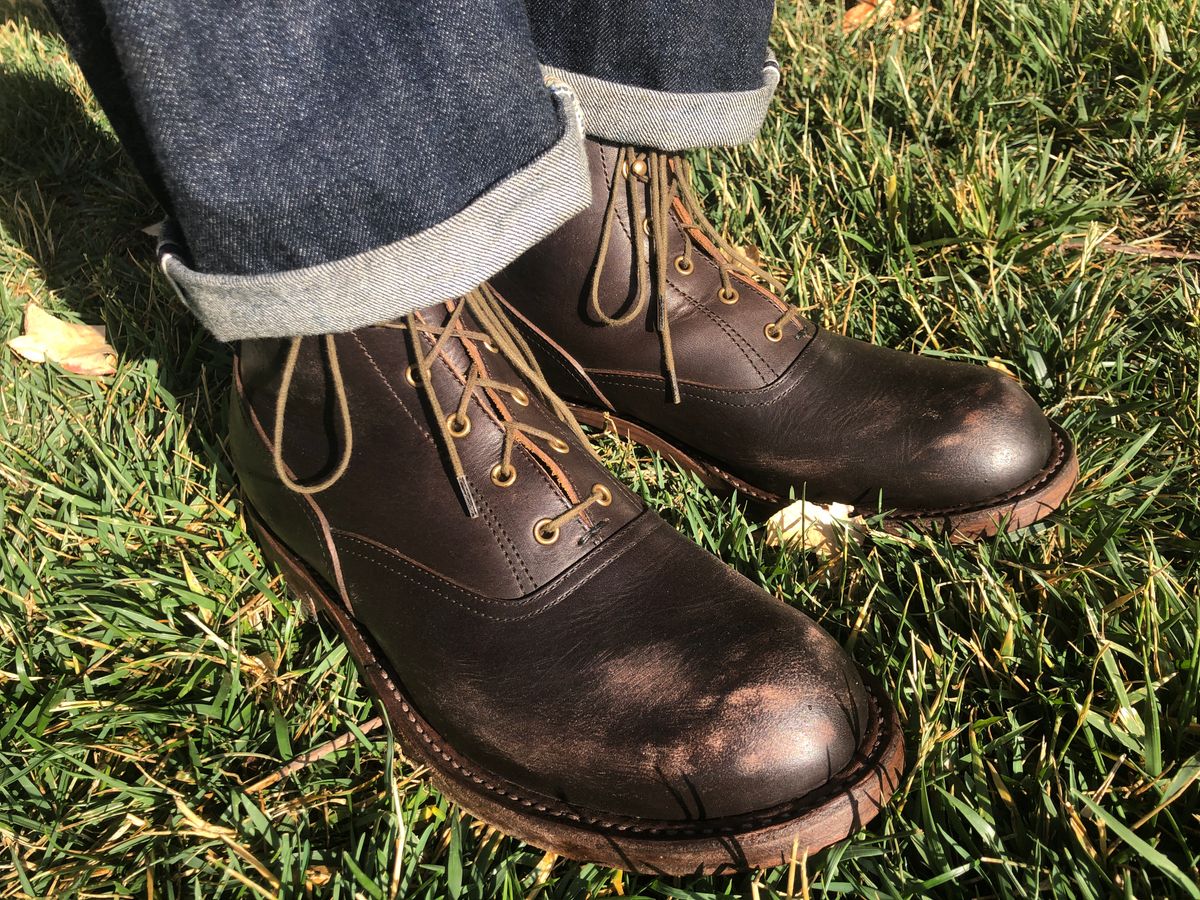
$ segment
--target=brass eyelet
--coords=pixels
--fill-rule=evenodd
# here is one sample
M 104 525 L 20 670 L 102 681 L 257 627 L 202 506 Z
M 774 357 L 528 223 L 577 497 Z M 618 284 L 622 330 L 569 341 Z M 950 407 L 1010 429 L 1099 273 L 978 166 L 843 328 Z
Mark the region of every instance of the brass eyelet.
M 690 275 L 694 270 L 694 263 L 682 255 L 675 257 L 674 263 L 676 270 L 682 275 Z
M 644 159 L 636 159 L 631 168 L 633 173 L 633 174 L 639 177 L 645 177 L 648 171 L 648 165 Z
M 547 442 L 552 450 L 560 454 L 565 454 L 569 452 L 570 446 L 566 441 L 559 438 L 553 438 Z
M 600 506 L 606 507 L 610 505 L 613 499 L 610 491 L 602 485 L 597 484 L 593 486 L 592 492 L 597 504 Z
M 415 366 L 410 365 L 405 368 L 405 379 L 412 387 L 417 387 L 416 372 Z
M 560 529 L 556 526 L 552 526 L 551 519 L 543 518 L 534 524 L 533 533 L 535 539 L 539 544 L 546 545 L 552 545 L 559 539 L 560 533 Z
M 528 406 L 530 402 L 530 399 L 527 393 L 520 389 L 517 389 L 511 393 L 511 397 L 516 404 L 523 407 Z
M 493 353 L 497 353 L 498 349 L 496 345 L 490 340 L 483 341 L 483 346 L 489 351 Z
M 779 342 L 783 336 L 783 330 L 777 323 L 771 322 L 764 327 L 764 334 L 769 341 L 774 342 Z
M 446 423 L 449 433 L 452 437 L 459 438 L 465 437 L 471 430 L 471 420 L 465 414 L 460 421 L 457 413 L 453 413 L 446 417 Z
M 498 464 L 491 469 L 491 479 L 495 485 L 502 488 L 506 488 L 514 484 L 517 478 L 517 471 L 515 467 L 511 465 L 506 467 L 502 464 Z
M 651 229 L 650 222 L 649 218 L 642 218 L 642 230 L 645 236 L 651 236 Z
M 740 298 L 740 294 L 736 288 L 727 288 L 723 287 L 718 291 L 718 296 L 722 303 L 729 305 L 736 304 Z

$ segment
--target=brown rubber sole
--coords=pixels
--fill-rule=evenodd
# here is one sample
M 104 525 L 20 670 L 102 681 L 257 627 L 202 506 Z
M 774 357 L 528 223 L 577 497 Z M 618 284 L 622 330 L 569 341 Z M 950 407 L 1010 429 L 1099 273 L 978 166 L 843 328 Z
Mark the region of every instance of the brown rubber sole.
M 688 822 L 644 820 L 593 812 L 523 789 L 463 758 L 438 735 L 411 703 L 370 636 L 363 631 L 339 599 L 250 512 L 247 516 L 264 552 L 282 571 L 290 589 L 310 608 L 334 624 L 346 642 L 363 677 L 381 703 L 405 757 L 414 765 L 428 767 L 433 781 L 445 795 L 476 818 L 517 839 L 568 858 L 638 872 L 672 875 L 715 873 L 784 864 L 840 840 L 870 822 L 893 793 L 904 768 L 904 748 L 897 715 L 890 701 L 874 684 L 867 684 L 872 705 L 869 724 L 856 757 L 821 789 L 774 808 L 730 818 Z
M 947 533 L 954 541 L 972 541 L 1025 528 L 1048 516 L 1064 502 L 1078 479 L 1078 460 L 1070 439 L 1057 423 L 1051 423 L 1055 445 L 1045 467 L 1027 483 L 989 501 L 952 508 L 921 510 L 893 510 L 883 517 L 884 529 L 896 530 L 906 526 L 926 531 Z M 579 422 L 588 427 L 615 432 L 619 436 L 655 451 L 697 475 L 706 486 L 721 493 L 737 492 L 747 498 L 757 512 L 770 513 L 790 504 L 788 499 L 750 484 L 697 453 L 669 440 L 647 426 L 591 407 L 568 404 Z M 869 516 L 876 511 L 862 508 L 854 513 Z

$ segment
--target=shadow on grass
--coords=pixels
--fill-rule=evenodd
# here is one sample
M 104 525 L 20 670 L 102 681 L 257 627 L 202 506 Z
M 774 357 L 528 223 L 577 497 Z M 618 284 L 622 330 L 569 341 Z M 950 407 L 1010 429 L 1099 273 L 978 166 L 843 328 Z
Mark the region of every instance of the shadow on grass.
M 227 463 L 217 448 L 224 431 L 224 407 L 231 351 L 208 336 L 179 303 L 166 280 L 155 271 L 153 240 L 142 230 L 163 216 L 112 132 L 69 83 L 38 71 L 0 67 L 0 227 L 6 239 L 0 243 L 0 264 L 9 271 L 11 289 L 4 314 L 11 322 L 20 319 L 20 308 L 33 296 L 44 303 L 46 291 L 83 321 L 105 323 L 111 342 L 123 361 L 153 361 L 153 376 L 178 404 L 194 430 L 195 449 L 218 465 L 229 482 Z
M 178 303 L 164 279 L 154 275 L 153 240 L 141 230 L 163 216 L 110 130 L 92 115 L 70 85 L 38 72 L 4 67 L 0 71 L 0 224 L 9 241 L 25 253 L 23 258 L 5 262 L 19 274 L 32 266 L 34 276 L 63 304 L 85 321 L 104 320 L 114 345 L 124 358 L 170 360 L 162 380 L 174 391 L 185 393 L 196 386 L 199 364 L 227 358 L 227 351 L 206 335 Z

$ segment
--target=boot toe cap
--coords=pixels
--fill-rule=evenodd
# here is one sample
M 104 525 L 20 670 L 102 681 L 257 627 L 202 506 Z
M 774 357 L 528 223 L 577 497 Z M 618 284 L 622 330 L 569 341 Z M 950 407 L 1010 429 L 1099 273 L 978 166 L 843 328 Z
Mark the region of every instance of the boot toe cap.
M 803 614 L 772 598 L 716 560 L 688 546 L 689 576 L 652 586 L 666 609 L 679 605 L 681 615 L 668 620 L 688 624 L 664 629 L 647 621 L 643 639 L 605 653 L 606 661 L 596 668 L 585 704 L 598 713 L 575 734 L 569 782 L 560 784 L 562 794 L 590 807 L 644 819 L 700 821 L 738 816 L 791 802 L 823 787 L 856 758 L 865 734 L 878 722 L 879 710 L 857 669 L 838 643 Z M 701 616 L 693 607 L 700 593 L 708 593 Z
M 923 448 L 916 469 L 926 470 L 931 477 L 921 480 L 926 484 L 936 484 L 935 491 L 922 491 L 924 502 L 950 506 L 966 505 L 996 501 L 1037 477 L 1045 468 L 1052 453 L 1054 437 L 1049 422 L 1037 404 L 1016 381 L 992 370 L 963 367 L 970 375 L 966 388 L 957 390 L 957 403 L 945 405 L 953 412 L 943 420 L 946 427 Z
M 688 764 L 697 799 L 696 813 L 707 818 L 734 816 L 789 803 L 829 784 L 855 757 L 872 716 L 870 697 L 860 676 L 839 648 L 830 639 L 821 650 L 820 673 L 812 671 L 811 663 L 782 679 L 777 672 L 772 676 L 750 679 L 724 697 L 704 729 L 692 738 L 700 747 Z

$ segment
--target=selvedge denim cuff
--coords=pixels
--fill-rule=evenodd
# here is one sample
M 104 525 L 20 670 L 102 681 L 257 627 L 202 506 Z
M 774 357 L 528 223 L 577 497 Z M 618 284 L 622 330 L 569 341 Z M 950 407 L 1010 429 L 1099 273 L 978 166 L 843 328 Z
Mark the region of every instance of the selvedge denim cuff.
M 603 140 L 675 152 L 704 147 L 747 143 L 757 136 L 780 78 L 780 71 L 775 59 L 768 59 L 763 70 L 763 85 L 759 88 L 747 91 L 692 93 L 660 91 L 601 79 L 546 65 L 541 67 L 548 83 L 566 84 L 574 93 L 583 115 L 584 128 L 589 135 Z
M 563 136 L 542 155 L 487 190 L 455 215 L 425 230 L 371 250 L 322 264 L 261 275 L 225 275 L 196 272 L 184 262 L 180 242 L 165 228 L 157 246 L 160 266 L 183 302 L 214 335 L 222 341 L 344 332 L 389 320 L 462 295 L 478 286 L 591 204 L 591 191 L 580 110 L 570 89 L 561 85 L 550 85 L 564 124 Z

